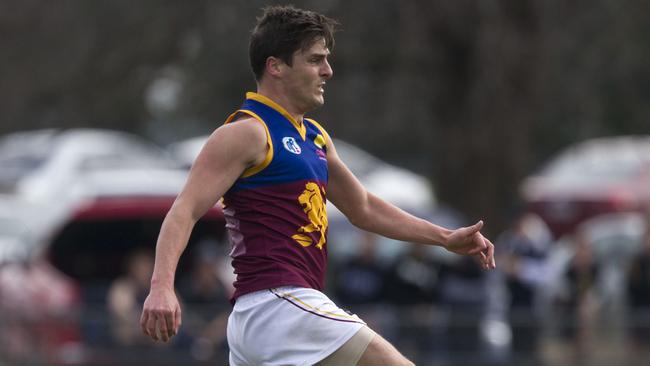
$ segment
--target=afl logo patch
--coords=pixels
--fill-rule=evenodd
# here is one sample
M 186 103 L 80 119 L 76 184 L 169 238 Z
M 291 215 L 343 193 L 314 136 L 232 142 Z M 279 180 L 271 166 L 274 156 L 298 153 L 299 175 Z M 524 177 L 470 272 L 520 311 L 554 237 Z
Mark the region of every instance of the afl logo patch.
M 282 140 L 285 149 L 294 154 L 301 154 L 301 148 L 293 137 L 284 137 Z

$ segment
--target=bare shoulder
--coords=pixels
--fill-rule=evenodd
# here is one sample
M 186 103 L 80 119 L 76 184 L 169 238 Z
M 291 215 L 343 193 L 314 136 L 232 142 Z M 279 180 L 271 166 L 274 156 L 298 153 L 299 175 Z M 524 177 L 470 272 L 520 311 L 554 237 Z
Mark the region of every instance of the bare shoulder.
M 244 118 L 224 125 L 216 129 L 214 133 L 210 136 L 209 140 L 225 137 L 237 139 L 235 141 L 245 142 L 247 144 L 262 143 L 266 143 L 266 131 L 262 124 L 254 118 Z
M 209 137 L 203 149 L 203 154 L 224 154 L 242 159 L 252 163 L 264 157 L 267 147 L 267 137 L 265 128 L 261 123 L 253 118 L 244 118 L 224 125 L 216 129 Z
M 229 129 L 235 132 L 232 133 L 242 134 L 242 136 L 250 139 L 259 141 L 266 142 L 266 131 L 264 127 L 261 122 L 251 117 L 246 117 L 248 118 L 243 118 L 224 125 L 219 128 L 222 129 Z
M 326 143 L 328 155 L 328 161 L 337 162 L 341 161 L 340 160 L 333 140 L 326 131 L 327 136 Z

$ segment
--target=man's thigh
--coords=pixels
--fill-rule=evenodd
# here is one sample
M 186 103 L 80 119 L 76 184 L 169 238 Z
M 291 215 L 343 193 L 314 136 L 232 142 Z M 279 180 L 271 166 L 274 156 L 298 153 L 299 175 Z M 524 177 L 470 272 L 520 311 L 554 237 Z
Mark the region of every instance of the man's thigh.
M 413 366 L 414 364 L 406 358 L 391 344 L 378 334 L 376 334 L 366 349 L 358 363 L 355 365 L 360 366 Z
M 372 340 L 377 334 L 367 326 L 363 326 L 356 334 L 349 339 L 346 343 L 333 353 L 316 365 L 317 366 L 331 366 L 356 365 Z
M 388 365 L 392 366 L 403 365 L 413 365 L 413 363 L 406 359 L 398 350 L 382 337 L 373 331 L 369 327 L 365 326 L 355 334 L 355 335 L 336 351 L 315 366 L 377 366 Z

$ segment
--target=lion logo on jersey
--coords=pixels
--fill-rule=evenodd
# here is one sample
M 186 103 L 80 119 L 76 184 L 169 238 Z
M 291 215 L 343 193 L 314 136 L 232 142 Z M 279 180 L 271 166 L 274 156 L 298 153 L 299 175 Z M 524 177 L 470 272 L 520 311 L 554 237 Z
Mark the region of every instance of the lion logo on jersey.
M 306 234 L 318 231 L 320 234 L 320 239 L 316 245 L 317 249 L 322 249 L 326 242 L 326 233 L 328 226 L 326 207 L 323 201 L 320 188 L 315 182 L 308 182 L 303 193 L 299 196 L 298 200 L 311 223 L 299 228 L 297 233 L 292 236 L 302 247 L 307 247 L 313 244 L 311 237 Z

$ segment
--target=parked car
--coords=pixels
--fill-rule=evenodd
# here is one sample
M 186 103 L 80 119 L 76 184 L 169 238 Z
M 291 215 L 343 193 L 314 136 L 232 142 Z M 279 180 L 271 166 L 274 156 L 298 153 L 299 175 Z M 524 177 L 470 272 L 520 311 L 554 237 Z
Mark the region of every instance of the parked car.
M 521 186 L 521 194 L 528 210 L 538 214 L 549 226 L 556 237 L 572 232 L 578 224 L 587 219 L 602 214 L 618 212 L 642 212 L 650 209 L 650 136 L 624 136 L 593 139 L 570 146 L 555 157 L 539 172 L 525 179 Z

